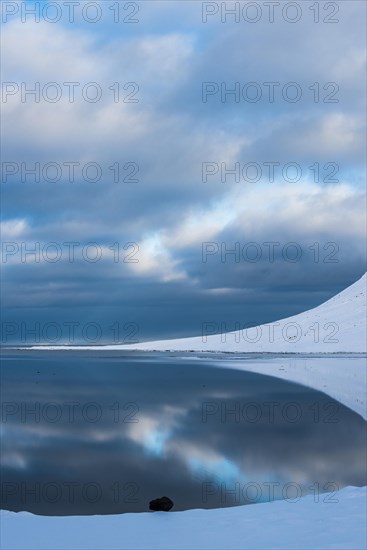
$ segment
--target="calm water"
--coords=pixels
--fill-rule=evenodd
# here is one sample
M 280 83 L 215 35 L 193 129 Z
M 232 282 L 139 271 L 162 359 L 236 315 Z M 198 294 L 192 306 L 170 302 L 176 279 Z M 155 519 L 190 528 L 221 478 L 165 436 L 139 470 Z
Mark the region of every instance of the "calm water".
M 165 495 L 175 502 L 174 510 L 228 506 L 285 498 L 293 501 L 310 492 L 322 501 L 322 492 L 331 492 L 346 485 L 365 486 L 366 442 L 365 421 L 355 413 L 320 392 L 267 376 L 214 367 L 209 357 L 200 359 L 176 357 L 172 354 L 65 352 L 5 352 L 1 374 L 2 430 L 1 507 L 10 510 L 24 510 L 46 515 L 103 514 L 146 511 L 150 500 Z

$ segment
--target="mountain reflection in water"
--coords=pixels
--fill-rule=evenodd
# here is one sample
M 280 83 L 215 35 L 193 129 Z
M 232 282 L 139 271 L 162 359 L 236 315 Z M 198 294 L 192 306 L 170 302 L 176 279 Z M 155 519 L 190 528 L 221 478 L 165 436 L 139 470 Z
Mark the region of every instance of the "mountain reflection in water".
M 2 433 L 1 504 L 4 509 L 50 515 L 106 514 L 147 511 L 150 500 L 165 495 L 175 501 L 174 510 L 228 506 L 284 498 L 295 501 L 305 494 L 329 492 L 346 485 L 365 485 L 366 423 L 361 417 L 322 393 L 272 377 L 211 366 L 211 360 L 180 359 L 164 354 L 94 354 L 90 352 L 24 352 L 7 352 L 3 360 L 2 375 Z

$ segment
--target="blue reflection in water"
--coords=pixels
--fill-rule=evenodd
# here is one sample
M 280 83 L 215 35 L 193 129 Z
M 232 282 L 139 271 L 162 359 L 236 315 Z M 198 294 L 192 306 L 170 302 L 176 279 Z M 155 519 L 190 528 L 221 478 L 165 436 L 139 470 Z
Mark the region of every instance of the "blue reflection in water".
M 219 507 L 285 498 L 295 502 L 305 493 L 332 492 L 344 485 L 365 485 L 366 441 L 365 422 L 359 416 L 322 393 L 272 377 L 228 369 L 214 368 L 210 358 L 198 360 L 166 354 L 130 354 L 79 352 L 24 352 L 7 352 L 3 360 L 2 375 L 2 465 L 1 502 L 4 509 L 52 515 L 99 514 L 146 511 L 150 500 L 167 494 L 174 501 L 176 510 Z

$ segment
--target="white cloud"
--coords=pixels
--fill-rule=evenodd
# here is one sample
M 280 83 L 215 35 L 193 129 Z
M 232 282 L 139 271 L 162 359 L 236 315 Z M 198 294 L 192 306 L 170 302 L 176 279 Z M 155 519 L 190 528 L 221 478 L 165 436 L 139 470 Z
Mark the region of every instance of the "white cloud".
M 12 239 L 17 239 L 26 237 L 30 229 L 28 222 L 25 218 L 15 218 L 4 221 L 0 222 L 0 232 L 2 241 L 8 241 Z
M 207 210 L 190 211 L 169 228 L 163 226 L 155 233 L 143 240 L 139 253 L 139 263 L 131 266 L 133 271 L 143 276 L 154 276 L 161 281 L 188 279 L 184 269 L 185 264 L 174 258 L 180 256 L 180 249 L 194 249 L 200 255 L 202 242 L 227 242 L 227 247 L 238 241 L 274 241 L 287 235 L 287 241 L 306 242 L 310 245 L 314 242 L 315 236 L 321 236 L 327 240 L 339 242 L 347 237 L 353 239 L 354 245 L 364 255 L 366 214 L 364 209 L 365 195 L 348 184 L 326 187 L 315 184 L 291 185 L 282 186 L 270 183 L 268 186 L 233 190 L 220 202 L 213 207 L 208 206 Z M 228 294 L 231 290 L 225 286 L 212 291 L 217 294 Z
M 323 115 L 312 121 L 312 124 L 306 123 L 302 128 L 301 132 L 299 127 L 294 131 L 289 132 L 284 139 L 283 145 L 289 144 L 290 154 L 313 155 L 315 159 L 329 157 L 330 160 L 340 159 L 341 154 L 345 160 L 349 156 L 353 157 L 354 153 L 361 150 L 363 146 L 365 131 L 365 125 L 363 120 L 358 116 L 339 111 Z
M 145 238 L 139 243 L 138 262 L 128 264 L 131 270 L 138 275 L 151 277 L 162 282 L 169 282 L 186 279 L 186 273 L 180 266 L 180 262 L 173 259 L 169 251 L 163 245 L 159 234 L 155 234 Z

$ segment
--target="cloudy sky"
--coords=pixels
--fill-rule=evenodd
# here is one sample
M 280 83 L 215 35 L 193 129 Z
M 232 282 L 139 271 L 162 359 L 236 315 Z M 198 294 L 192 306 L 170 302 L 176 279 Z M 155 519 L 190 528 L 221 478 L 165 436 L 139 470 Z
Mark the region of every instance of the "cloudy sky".
M 315 306 L 358 279 L 365 271 L 365 3 L 360 1 L 320 2 L 318 13 L 311 2 L 271 4 L 242 2 L 222 4 L 240 11 L 227 15 L 220 3 L 193 1 L 102 2 L 41 2 L 40 14 L 32 15 L 36 2 L 2 2 L 2 92 L 3 126 L 2 169 L 2 253 L 3 283 L 2 342 L 113 342 L 200 335 L 203 323 L 214 322 L 225 329 L 273 321 Z

